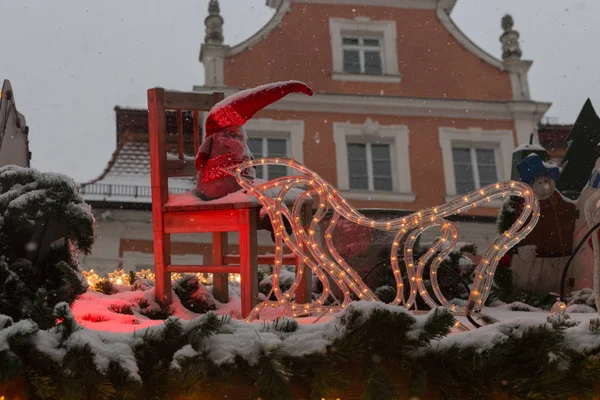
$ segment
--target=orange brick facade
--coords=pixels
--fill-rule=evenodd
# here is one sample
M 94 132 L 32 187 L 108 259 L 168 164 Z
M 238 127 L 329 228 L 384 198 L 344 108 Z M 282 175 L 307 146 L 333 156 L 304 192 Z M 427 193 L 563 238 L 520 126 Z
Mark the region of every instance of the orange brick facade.
M 316 92 L 395 96 L 444 98 L 478 100 L 511 100 L 512 96 L 509 74 L 484 63 L 458 43 L 442 25 L 436 16 L 436 10 L 428 10 L 390 7 L 362 6 L 338 4 L 309 4 L 292 2 L 290 9 L 276 29 L 246 52 L 226 58 L 224 67 L 225 85 L 239 88 L 250 87 L 265 83 L 295 79 L 303 81 L 311 86 Z M 376 21 L 395 21 L 397 28 L 397 43 L 398 65 L 403 77 L 403 82 L 396 84 L 361 82 L 341 82 L 330 79 L 332 53 L 328 20 L 332 17 L 348 19 L 359 17 Z
M 282 7 L 289 6 L 276 27 L 255 34 L 258 39 L 247 45 L 243 43 L 228 50 L 223 60 L 222 75 L 223 83 L 217 86 L 225 88 L 247 88 L 266 83 L 293 79 L 303 81 L 311 86 L 317 95 L 346 95 L 359 101 L 362 96 L 368 106 L 368 96 L 378 96 L 391 99 L 409 99 L 417 103 L 423 100 L 475 101 L 492 107 L 513 102 L 518 96 L 511 85 L 511 68 L 506 64 L 492 65 L 466 45 L 443 24 L 439 9 L 441 2 L 429 9 L 379 5 L 386 2 L 353 2 L 296 1 L 286 0 L 281 2 L 274 18 Z M 257 114 L 255 118 L 270 118 L 276 120 L 303 120 L 304 126 L 303 163 L 337 186 L 338 171 L 335 159 L 336 149 L 333 137 L 333 123 L 345 122 L 360 125 L 369 117 L 382 126 L 405 125 L 409 132 L 409 172 L 415 199 L 408 202 L 389 200 L 350 200 L 357 208 L 396 208 L 416 210 L 445 203 L 449 193 L 444 176 L 455 172 L 443 170 L 439 128 L 506 130 L 513 132 L 513 148 L 524 141 L 519 141 L 517 117 L 496 118 L 491 112 L 489 117 L 469 118 L 468 112 L 447 116 L 410 116 L 379 115 L 371 113 L 331 113 L 325 107 L 320 110 L 266 110 Z M 398 70 L 402 77 L 399 83 L 341 80 L 334 79 L 332 63 L 333 52 L 330 25 L 332 19 L 371 21 L 393 21 L 396 27 L 394 48 L 397 54 Z M 497 208 L 481 208 L 473 211 L 472 215 L 492 216 L 497 214 Z M 527 139 L 542 115 L 527 115 L 533 123 L 526 134 Z M 205 87 L 215 87 L 207 74 Z M 504 162 L 509 164 L 511 155 L 503 154 Z M 509 179 L 505 174 L 499 173 L 500 180 Z M 319 138 L 318 142 L 312 138 L 316 133 Z M 527 103 L 536 104 L 526 97 Z M 203 86 L 195 90 L 205 90 Z
M 474 126 L 478 126 L 485 130 L 496 130 L 501 129 L 514 130 L 514 121 L 491 120 L 487 121 L 463 119 L 378 116 L 377 121 L 382 125 L 407 125 L 409 129 L 410 153 L 410 172 L 413 190 L 416 195 L 415 201 L 406 203 L 386 201 L 350 200 L 353 206 L 359 208 L 397 208 L 409 210 L 417 210 L 445 203 L 446 190 L 444 180 L 444 170 L 441 161 L 442 156 L 439 143 L 438 130 L 440 126 L 464 129 Z M 349 122 L 355 124 L 362 124 L 367 116 L 363 115 L 333 114 L 327 112 L 317 113 L 273 111 L 262 111 L 257 114 L 255 118 L 271 118 L 277 120 L 302 119 L 305 123 L 304 164 L 316 172 L 333 185 L 337 185 L 336 163 L 331 160 L 335 153 L 335 145 L 333 139 L 333 122 Z M 479 208 L 471 212 L 472 215 L 497 215 L 497 209 Z M 319 144 L 310 138 L 312 132 L 319 132 Z

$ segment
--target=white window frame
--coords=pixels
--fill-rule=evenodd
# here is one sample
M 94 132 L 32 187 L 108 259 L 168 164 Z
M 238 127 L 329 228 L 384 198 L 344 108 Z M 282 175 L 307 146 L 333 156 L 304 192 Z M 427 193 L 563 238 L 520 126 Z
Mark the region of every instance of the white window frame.
M 374 181 L 373 168 L 372 151 L 371 146 L 374 142 L 366 141 L 357 141 L 350 137 L 351 140 L 347 141 L 346 147 L 350 144 L 365 144 L 367 173 L 368 189 L 369 191 L 374 192 Z M 394 193 L 394 171 L 393 164 L 394 164 L 392 155 L 393 151 L 393 143 L 389 143 L 386 141 L 374 144 L 384 144 L 389 146 L 390 154 L 391 169 L 392 179 L 392 191 L 378 191 L 378 193 Z M 349 180 L 349 187 L 350 185 L 350 174 L 348 170 Z M 349 190 L 357 190 L 353 189 L 349 188 Z
M 124 251 L 122 258 L 122 267 L 125 272 L 135 271 L 138 264 L 154 266 L 155 262 L 153 253 L 148 253 L 133 251 Z M 205 262 L 202 254 L 186 254 L 182 255 L 171 255 L 172 265 L 201 265 Z M 151 270 L 155 270 L 153 266 Z
M 284 140 L 286 147 L 286 154 L 285 158 L 291 158 L 291 153 L 290 138 L 280 133 L 276 137 L 268 132 L 263 132 L 247 131 L 248 135 L 248 138 L 257 139 L 261 139 L 261 150 L 262 154 L 267 154 L 267 156 L 266 157 L 272 157 L 266 153 L 268 153 L 268 139 Z M 264 168 L 268 176 L 269 167 L 272 165 L 265 165 L 263 166 L 255 166 L 258 168 Z M 252 154 L 254 158 L 259 158 L 256 154 Z M 266 180 L 271 179 L 270 177 L 262 178 Z
M 446 202 L 450 201 L 457 197 L 456 185 L 452 149 L 454 147 L 469 147 L 495 149 L 496 168 L 498 181 L 506 181 L 510 179 L 510 175 L 512 156 L 512 151 L 515 145 L 513 132 L 510 130 L 485 130 L 479 127 L 471 127 L 467 129 L 458 129 L 450 127 L 439 127 L 439 139 L 442 152 L 442 157 L 446 190 Z M 502 205 L 502 199 L 497 199 L 481 206 L 498 207 Z
M 370 51 L 377 51 L 379 55 L 381 68 L 383 74 L 384 70 L 384 64 L 382 44 L 383 39 L 378 36 L 359 34 L 344 34 L 342 37 L 342 58 L 344 58 L 343 51 L 357 51 L 359 55 L 359 67 L 361 71 L 360 74 L 366 74 L 365 69 L 365 52 Z M 343 40 L 345 37 L 359 40 L 359 44 L 355 45 L 343 44 Z M 374 39 L 378 40 L 379 45 L 375 46 L 364 45 L 364 42 L 365 39 Z M 370 74 L 371 76 L 376 75 L 374 74 Z
M 304 125 L 304 121 L 300 120 L 276 120 L 268 118 L 251 119 L 243 126 L 250 136 L 256 138 L 262 138 L 287 139 L 288 153 L 292 159 L 303 164 L 304 142 L 305 130 Z
M 376 122 L 369 119 L 362 125 L 358 124 L 335 122 L 333 125 L 334 141 L 336 148 L 336 159 L 337 187 L 346 199 L 401 202 L 415 202 L 415 195 L 412 191 L 411 185 L 409 151 L 409 128 L 405 125 L 393 125 L 381 126 Z M 368 143 L 375 142 L 390 144 L 392 173 L 393 192 L 379 191 L 370 191 L 350 190 L 348 155 L 348 143 Z
M 358 17 L 355 19 L 329 18 L 329 22 L 331 41 L 333 71 L 332 74 L 332 80 L 349 81 L 359 81 L 374 82 L 397 83 L 401 82 L 402 78 L 398 68 L 397 45 L 397 34 L 395 21 L 372 21 L 368 18 L 364 17 Z M 380 38 L 380 47 L 382 62 L 382 75 L 356 74 L 352 74 L 344 73 L 343 64 L 343 47 L 342 40 L 343 36 L 374 37 Z
M 468 149 L 473 180 L 475 190 L 480 188 L 481 184 L 479 174 L 479 165 L 477 159 L 476 150 L 479 149 L 492 150 L 494 155 L 494 160 L 496 172 L 496 178 L 498 181 L 498 166 L 499 152 L 497 146 L 491 147 L 483 145 L 471 145 L 457 144 L 452 146 L 452 150 L 457 149 Z M 453 170 L 454 168 L 454 159 L 453 161 Z

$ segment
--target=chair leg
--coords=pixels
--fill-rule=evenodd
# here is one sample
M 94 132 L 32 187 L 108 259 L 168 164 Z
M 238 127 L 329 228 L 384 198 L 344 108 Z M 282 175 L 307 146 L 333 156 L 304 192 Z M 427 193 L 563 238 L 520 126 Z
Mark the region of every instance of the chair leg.
M 163 234 L 155 235 L 154 247 L 155 273 L 155 296 L 157 300 L 168 305 L 172 303 L 172 295 L 171 274 L 166 271 L 166 267 L 171 264 L 171 250 L 170 235 L 162 233 Z
M 304 271 L 298 287 L 295 294 L 295 302 L 299 304 L 310 303 L 312 299 L 312 272 L 309 266 L 303 264 L 297 256 L 295 266 L 297 274 L 300 269 Z
M 247 317 L 258 302 L 258 268 L 257 245 L 257 231 L 256 227 L 258 214 L 256 209 L 239 210 L 243 213 L 243 222 L 240 227 L 239 236 L 240 260 L 240 279 L 241 311 L 243 318 Z
M 303 275 L 295 294 L 295 302 L 300 304 L 312 302 L 312 269 L 306 265 L 297 256 L 295 265 L 297 274 L 303 268 Z M 312 218 L 312 210 L 309 206 L 304 206 L 302 212 L 302 224 L 305 229 L 309 228 Z
M 223 265 L 223 257 L 228 246 L 228 241 L 227 232 L 212 232 L 212 265 Z M 229 299 L 228 292 L 228 274 L 213 274 L 213 295 L 215 299 L 221 303 L 228 303 Z

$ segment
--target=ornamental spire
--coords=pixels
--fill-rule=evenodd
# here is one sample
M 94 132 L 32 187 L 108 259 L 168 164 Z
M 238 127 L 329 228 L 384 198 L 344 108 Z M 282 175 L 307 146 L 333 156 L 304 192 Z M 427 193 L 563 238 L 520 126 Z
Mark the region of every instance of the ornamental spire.
M 220 6 L 218 0 L 210 0 L 208 7 L 208 15 L 205 20 L 206 34 L 204 42 L 208 44 L 214 44 L 219 45 L 223 44 L 224 40 L 223 32 L 223 28 L 224 21 L 220 14 Z
M 513 29 L 514 21 L 510 14 L 506 14 L 501 21 L 501 25 L 504 31 L 500 38 L 502 45 L 502 56 L 503 60 L 520 60 L 522 55 L 519 42 L 519 32 Z

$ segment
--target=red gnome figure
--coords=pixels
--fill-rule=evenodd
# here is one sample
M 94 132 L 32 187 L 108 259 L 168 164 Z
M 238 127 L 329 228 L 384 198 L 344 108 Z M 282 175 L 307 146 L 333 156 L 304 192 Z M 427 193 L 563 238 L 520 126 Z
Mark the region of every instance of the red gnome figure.
M 291 93 L 303 93 L 310 96 L 314 93 L 306 84 L 298 81 L 289 81 L 269 84 L 241 91 L 217 103 L 210 111 L 206 121 L 206 136 L 196 155 L 195 166 L 198 171 L 196 187 L 198 196 L 205 200 L 218 199 L 241 189 L 235 178 L 222 169 L 237 167 L 243 162 L 253 159 L 247 143 L 247 133 L 242 126 L 259 111 Z M 256 178 L 254 168 L 249 168 L 243 171 L 242 176 L 252 179 Z

